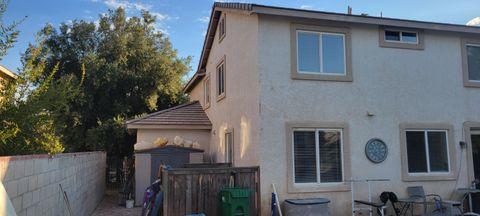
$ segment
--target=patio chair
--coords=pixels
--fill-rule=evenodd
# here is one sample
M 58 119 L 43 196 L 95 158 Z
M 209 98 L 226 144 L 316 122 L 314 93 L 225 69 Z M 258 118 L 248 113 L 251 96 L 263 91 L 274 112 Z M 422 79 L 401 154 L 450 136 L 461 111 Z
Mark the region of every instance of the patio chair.
M 395 193 L 386 191 L 385 191 L 383 192 L 382 192 L 379 198 L 380 198 L 380 203 L 377 203 L 360 200 L 356 200 L 353 202 L 369 206 L 371 206 L 377 209 L 377 215 L 382 216 L 387 215 L 387 214 L 386 210 L 387 206 L 389 200 L 393 208 L 394 212 L 396 216 L 400 216 L 404 214 L 401 214 L 402 211 L 397 204 L 398 203 L 398 199 Z
M 427 216 L 446 215 L 452 215 L 452 211 L 456 209 L 460 210 L 460 215 L 461 213 L 461 203 L 456 201 L 442 200 L 441 196 L 436 194 L 425 194 L 423 186 L 412 186 L 407 188 L 407 192 L 410 200 L 413 200 L 417 204 L 422 204 L 424 209 L 423 210 L 423 214 Z M 427 212 L 429 206 L 434 206 L 434 210 L 431 212 Z

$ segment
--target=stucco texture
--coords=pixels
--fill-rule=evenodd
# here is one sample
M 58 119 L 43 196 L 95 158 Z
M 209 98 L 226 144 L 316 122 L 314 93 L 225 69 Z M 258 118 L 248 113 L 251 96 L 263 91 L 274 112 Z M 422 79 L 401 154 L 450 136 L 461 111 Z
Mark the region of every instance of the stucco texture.
M 259 121 L 259 100 L 257 43 L 258 23 L 256 15 L 246 16 L 241 14 L 231 13 L 227 13 L 225 18 L 227 32 L 224 38 L 219 42 L 218 33 L 215 37 L 206 68 L 206 74 L 210 77 L 211 87 L 211 92 L 210 107 L 205 110 L 212 123 L 212 128 L 209 153 L 214 162 L 225 162 L 225 156 L 224 135 L 226 131 L 233 131 L 234 137 L 233 151 L 234 153 L 233 162 L 235 166 L 247 166 L 258 165 Z M 217 102 L 216 90 L 217 86 L 216 79 L 216 68 L 222 59 L 225 59 L 226 73 L 226 96 Z M 195 86 L 190 94 L 191 100 L 199 100 L 204 108 L 203 93 L 203 79 L 201 82 Z
M 259 147 L 261 172 L 262 216 L 269 212 L 270 184 L 275 183 L 281 200 L 288 198 L 305 197 L 325 197 L 332 200 L 331 207 L 335 216 L 350 214 L 351 196 L 350 192 L 298 193 L 287 193 L 287 186 L 287 165 L 285 126 L 286 122 L 296 121 L 341 122 L 348 124 L 349 129 L 350 153 L 345 156 L 350 157 L 351 163 L 344 166 L 351 166 L 351 178 L 388 178 L 391 182 L 374 186 L 372 192 L 376 196 L 382 191 L 393 191 L 401 197 L 406 196 L 406 186 L 423 185 L 427 193 L 436 193 L 448 198 L 455 192 L 455 180 L 443 181 L 402 182 L 400 142 L 400 124 L 405 122 L 422 123 L 441 123 L 453 125 L 453 140 L 454 150 L 451 165 L 452 171 L 457 172 L 462 158 L 462 168 L 457 187 L 464 187 L 468 185 L 464 150 L 460 149 L 458 142 L 464 140 L 462 124 L 466 121 L 480 121 L 480 114 L 477 110 L 480 103 L 480 95 L 477 90 L 463 87 L 459 36 L 425 31 L 425 50 L 416 50 L 379 47 L 378 27 L 351 27 L 352 49 L 352 64 L 353 82 L 341 82 L 292 80 L 290 76 L 291 72 L 290 28 L 291 20 L 261 16 L 259 22 L 260 118 L 261 129 Z M 387 159 L 379 164 L 373 164 L 364 155 L 365 143 L 372 138 L 380 138 L 387 144 L 389 151 Z M 375 115 L 372 117 L 367 116 L 367 111 Z M 364 200 L 367 193 L 363 193 Z

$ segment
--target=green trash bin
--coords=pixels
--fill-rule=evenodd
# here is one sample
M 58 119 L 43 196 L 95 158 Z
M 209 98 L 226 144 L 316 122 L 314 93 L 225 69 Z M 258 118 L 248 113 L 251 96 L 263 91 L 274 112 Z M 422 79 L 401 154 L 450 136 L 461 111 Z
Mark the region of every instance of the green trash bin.
M 250 206 L 250 189 L 244 188 L 225 188 L 220 191 L 219 198 L 219 215 L 226 216 L 249 216 Z

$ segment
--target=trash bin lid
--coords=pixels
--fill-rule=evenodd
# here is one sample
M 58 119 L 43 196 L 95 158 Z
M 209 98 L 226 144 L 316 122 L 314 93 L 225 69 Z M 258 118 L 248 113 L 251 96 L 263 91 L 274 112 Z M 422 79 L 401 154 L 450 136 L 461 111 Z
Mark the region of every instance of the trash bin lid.
M 284 200 L 288 203 L 296 205 L 310 205 L 321 204 L 325 204 L 330 203 L 330 200 L 325 198 L 306 198 L 304 199 L 290 199 Z

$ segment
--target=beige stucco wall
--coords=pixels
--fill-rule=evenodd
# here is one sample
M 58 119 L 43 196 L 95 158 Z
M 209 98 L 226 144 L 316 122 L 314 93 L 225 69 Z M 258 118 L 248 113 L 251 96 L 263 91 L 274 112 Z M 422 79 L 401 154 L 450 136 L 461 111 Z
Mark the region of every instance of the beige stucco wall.
M 466 121 L 480 121 L 480 113 L 478 109 L 480 102 L 480 89 L 468 88 L 463 87 L 459 36 L 425 31 L 425 50 L 417 50 L 386 48 L 379 48 L 378 27 L 360 27 L 352 28 L 352 58 L 353 82 L 304 81 L 290 79 L 290 22 L 285 19 L 261 17 L 259 21 L 259 51 L 261 123 L 259 148 L 261 172 L 262 215 L 268 215 L 272 182 L 276 184 L 280 199 L 300 197 L 325 197 L 332 200 L 331 207 L 335 216 L 350 214 L 351 192 L 299 193 L 287 193 L 287 165 L 285 123 L 291 121 L 343 122 L 348 124 L 350 133 L 347 135 L 350 141 L 351 175 L 355 178 L 391 178 L 390 183 L 377 185 L 373 191 L 375 196 L 382 191 L 394 191 L 401 197 L 406 196 L 406 186 L 423 185 L 427 193 L 437 193 L 449 198 L 455 188 L 455 181 L 403 182 L 401 176 L 400 133 L 400 124 L 406 122 L 433 123 L 445 123 L 453 126 L 454 149 L 457 167 L 451 167 L 458 171 L 459 159 L 463 158 L 458 187 L 468 186 L 465 150 L 459 149 L 458 142 L 464 140 L 462 124 Z M 372 138 L 380 138 L 385 141 L 389 149 L 389 154 L 386 160 L 378 165 L 369 162 L 364 153 L 365 143 Z M 367 111 L 373 113 L 375 117 L 367 117 Z
M 224 136 L 225 130 L 233 130 L 234 136 L 234 166 L 247 166 L 258 165 L 259 121 L 259 95 L 257 55 L 257 45 L 258 21 L 255 15 L 249 16 L 233 13 L 228 13 L 226 17 L 226 35 L 220 43 L 216 34 L 206 67 L 206 74 L 210 77 L 211 87 L 211 100 L 210 107 L 205 110 L 212 123 L 212 135 L 210 149 L 211 158 L 216 162 L 224 162 Z M 226 65 L 226 97 L 217 102 L 216 91 L 216 67 L 223 57 L 225 57 Z M 203 81 L 197 84 L 190 94 L 191 100 L 199 100 L 203 106 Z
M 149 143 L 153 143 L 158 137 L 163 137 L 168 139 L 168 144 L 172 144 L 176 136 L 179 136 L 183 138 L 194 142 L 197 141 L 205 152 L 208 152 L 209 148 L 210 138 L 210 130 L 188 129 L 137 129 L 137 143 L 144 142 Z

